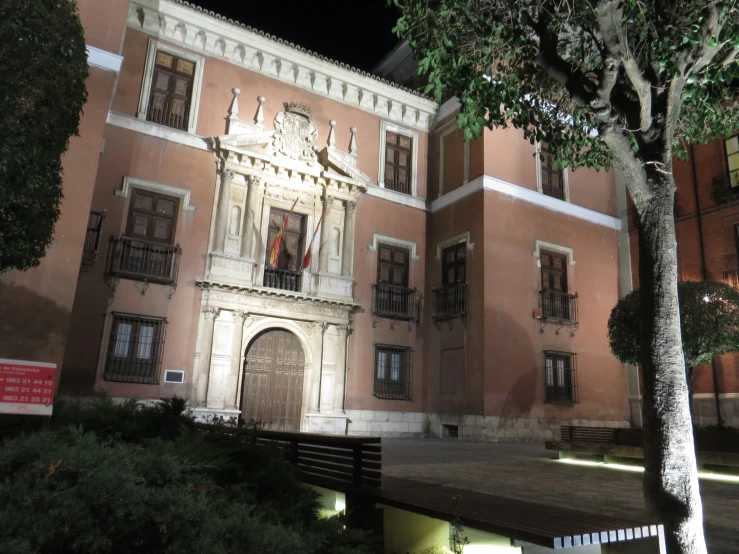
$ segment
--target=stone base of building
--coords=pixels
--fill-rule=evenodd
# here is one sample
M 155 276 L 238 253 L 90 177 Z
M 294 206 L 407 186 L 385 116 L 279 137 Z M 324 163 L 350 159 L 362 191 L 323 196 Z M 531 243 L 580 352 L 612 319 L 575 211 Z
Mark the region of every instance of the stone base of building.
M 346 435 L 348 418 L 347 414 L 319 413 L 310 413 L 305 415 L 301 429 L 302 432 L 325 434 Z
M 192 408 L 191 412 L 196 421 L 208 423 L 213 417 L 221 417 L 226 421 L 233 420 L 238 420 L 241 411 L 237 409 L 229 409 L 223 408 L 219 409 L 211 408 L 200 407 L 196 408 Z
M 693 403 L 693 413 L 695 425 L 699 427 L 718 426 L 717 408 L 715 395 L 711 393 L 694 394 Z M 719 408 L 723 425 L 727 427 L 739 428 L 739 393 L 733 393 L 723 394 L 719 394 Z M 632 407 L 632 413 L 636 412 L 639 416 L 639 421 L 641 421 L 641 403 L 639 399 L 631 399 Z
M 626 421 L 582 420 L 574 419 L 509 418 L 505 417 L 446 414 L 432 414 L 408 412 L 394 412 L 363 410 L 347 410 L 349 435 L 398 437 L 404 436 L 456 437 L 462 440 L 477 442 L 532 441 L 539 442 L 559 438 L 560 425 L 573 425 L 595 427 L 630 428 L 630 422 Z

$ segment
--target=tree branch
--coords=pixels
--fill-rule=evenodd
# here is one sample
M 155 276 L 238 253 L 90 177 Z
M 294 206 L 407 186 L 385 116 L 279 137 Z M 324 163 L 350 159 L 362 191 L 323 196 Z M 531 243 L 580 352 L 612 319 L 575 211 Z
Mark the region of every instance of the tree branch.
M 640 107 L 640 132 L 647 133 L 652 125 L 652 85 L 644 76 L 629 46 L 625 36 L 622 20 L 624 10 L 613 0 L 599 2 L 597 13 L 601 35 L 608 52 L 620 60 L 631 83 L 638 95 Z

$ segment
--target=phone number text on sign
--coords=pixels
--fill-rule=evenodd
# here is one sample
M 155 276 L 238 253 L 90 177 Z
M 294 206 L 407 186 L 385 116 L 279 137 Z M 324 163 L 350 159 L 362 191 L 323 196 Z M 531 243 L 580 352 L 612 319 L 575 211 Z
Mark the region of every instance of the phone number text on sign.
M 0 359 L 0 413 L 8 413 L 34 415 L 51 415 L 53 408 L 55 385 L 57 370 L 56 365 L 40 362 Z

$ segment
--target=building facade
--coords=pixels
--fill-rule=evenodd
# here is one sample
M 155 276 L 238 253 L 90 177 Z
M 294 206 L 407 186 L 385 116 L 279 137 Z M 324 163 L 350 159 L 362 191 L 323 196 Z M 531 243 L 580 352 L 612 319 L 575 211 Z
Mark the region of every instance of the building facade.
M 458 436 L 474 440 L 538 440 L 552 437 L 561 423 L 620 426 L 639 423 L 631 416 L 629 396 L 639 397 L 634 368 L 623 367 L 610 353 L 605 329 L 611 308 L 632 286 L 625 191 L 612 173 L 558 170 L 543 145 L 532 145 L 515 130 L 486 131 L 477 141 L 464 142 L 454 120 L 459 105 L 454 97 L 440 104 L 396 83 L 412 83 L 415 68 L 409 48 L 400 45 L 369 74 L 326 59 L 281 40 L 175 0 L 129 0 L 117 4 L 120 25 L 107 33 L 106 51 L 121 63 L 102 108 L 97 143 L 84 151 L 96 160 L 74 162 L 91 175 L 73 208 L 65 201 L 63 216 L 76 224 L 75 236 L 57 228 L 59 246 L 75 251 L 74 288 L 67 282 L 68 323 L 58 329 L 59 354 L 49 354 L 42 345 L 17 348 L 25 331 L 17 313 L 4 320 L 18 337 L 0 344 L 0 357 L 59 362 L 62 393 L 136 398 L 187 397 L 195 413 L 256 420 L 277 429 L 357 434 Z M 41 288 L 23 280 L 39 271 L 54 281 L 56 253 L 51 251 L 39 270 L 2 277 L 2 287 Z M 91 15 L 100 7 L 80 3 L 84 23 L 102 32 Z

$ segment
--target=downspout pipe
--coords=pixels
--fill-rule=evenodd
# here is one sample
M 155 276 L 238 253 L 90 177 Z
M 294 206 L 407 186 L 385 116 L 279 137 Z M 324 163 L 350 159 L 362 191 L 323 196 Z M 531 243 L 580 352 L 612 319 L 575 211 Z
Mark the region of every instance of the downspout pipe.
M 701 277 L 704 282 L 707 278 L 707 271 L 705 255 L 702 220 L 702 215 L 698 190 L 697 171 L 694 145 L 690 144 L 690 155 L 694 195 L 696 208 L 700 258 L 701 264 Z M 717 420 L 719 427 L 723 427 L 718 386 L 717 367 L 715 356 L 712 360 L 712 373 Z

